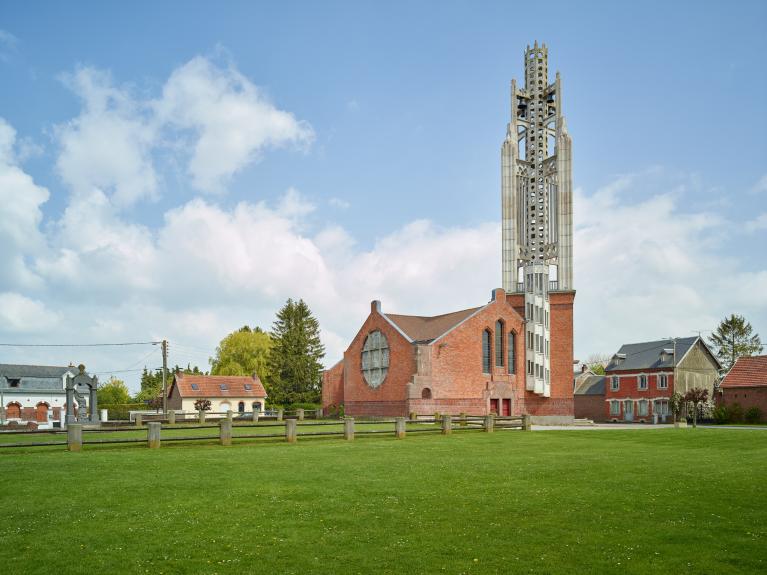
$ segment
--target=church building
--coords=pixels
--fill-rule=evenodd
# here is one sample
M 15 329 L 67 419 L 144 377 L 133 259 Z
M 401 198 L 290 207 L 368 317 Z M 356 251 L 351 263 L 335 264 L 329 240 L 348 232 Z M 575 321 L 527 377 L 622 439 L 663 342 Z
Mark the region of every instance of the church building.
M 501 152 L 502 232 L 502 288 L 493 289 L 490 301 L 482 306 L 431 317 L 387 313 L 379 301 L 372 302 L 370 313 L 340 361 L 323 375 L 323 407 L 344 406 L 346 415 L 401 416 L 414 412 L 419 414 L 452 413 L 515 415 L 530 414 L 535 422 L 568 422 L 573 420 L 573 306 L 571 141 L 562 112 L 560 77 L 558 72 L 553 83 L 548 82 L 547 47 L 528 46 L 524 57 L 525 87 L 511 83 L 511 114 Z

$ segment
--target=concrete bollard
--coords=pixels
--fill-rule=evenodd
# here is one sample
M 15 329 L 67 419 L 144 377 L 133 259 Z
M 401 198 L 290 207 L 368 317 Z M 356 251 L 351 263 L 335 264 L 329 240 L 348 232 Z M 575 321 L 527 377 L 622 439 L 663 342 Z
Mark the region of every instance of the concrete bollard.
M 205 410 L 199 410 L 198 413 L 198 420 L 200 424 L 204 424 L 205 422 L 206 417 Z
M 413 421 L 417 420 L 418 416 L 416 412 L 410 412 L 409 414 L 409 418 L 412 422 Z
M 82 450 L 82 436 L 83 424 L 69 424 L 67 427 L 67 451 L 78 452 Z
M 489 433 L 494 431 L 494 416 L 491 414 L 485 416 L 484 421 L 484 431 Z
M 398 439 L 404 439 L 406 436 L 406 419 L 403 417 L 395 417 L 395 437 Z
M 461 412 L 460 415 L 460 420 L 459 424 L 462 428 L 463 427 L 467 426 L 467 415 L 465 412 Z
M 161 437 L 161 422 L 147 422 L 147 433 L 148 447 L 154 449 L 160 447 Z
M 134 419 L 134 421 L 135 425 L 139 427 L 142 426 L 143 420 L 142 414 L 135 414 Z
M 220 423 L 220 444 L 226 446 L 230 446 L 232 443 L 232 421 L 228 419 L 221 419 L 219 423 Z
M 305 417 L 305 414 L 304 409 L 300 409 L 300 408 L 296 410 L 297 417 L 299 421 L 303 421 Z
M 294 419 L 286 419 L 285 422 L 285 431 L 286 441 L 289 443 L 296 443 L 297 439 L 297 421 Z
M 526 414 L 522 416 L 522 430 L 525 431 L 531 431 L 532 429 L 531 416 L 527 414 Z
M 354 418 L 350 417 L 344 419 L 344 439 L 351 442 L 354 438 Z
M 441 420 L 441 416 L 440 412 L 435 412 L 434 417 L 435 422 L 439 422 Z
M 258 423 L 259 418 L 260 414 L 260 410 L 256 408 L 254 408 L 253 411 L 252 419 L 253 423 Z
M 324 415 L 323 408 L 321 407 L 319 408 L 317 408 L 315 412 L 316 413 L 315 417 L 317 418 L 315 419 L 320 419 L 324 417 Z
M 277 421 L 283 421 L 284 414 L 284 410 L 282 409 L 278 409 L 277 412 Z
M 231 410 L 227 410 L 226 413 L 226 419 L 231 423 L 233 420 L 233 411 Z
M 452 433 L 452 416 L 447 414 L 442 417 L 442 422 L 441 435 L 448 435 Z
M 174 410 L 170 410 L 169 412 L 168 410 L 168 424 L 171 425 L 175 425 L 176 421 L 176 413 Z

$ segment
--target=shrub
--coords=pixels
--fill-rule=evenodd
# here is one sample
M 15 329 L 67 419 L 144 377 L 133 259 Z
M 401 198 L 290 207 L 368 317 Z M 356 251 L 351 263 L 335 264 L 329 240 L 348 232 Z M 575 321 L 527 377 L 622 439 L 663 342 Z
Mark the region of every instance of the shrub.
M 714 421 L 718 424 L 725 424 L 730 422 L 730 415 L 728 407 L 725 405 L 718 405 L 713 411 L 713 417 Z
M 303 409 L 306 410 L 315 410 L 321 407 L 321 404 L 316 403 L 302 402 L 294 403 L 290 405 L 285 409 L 290 410 Z
M 760 422 L 762 416 L 761 411 L 758 407 L 754 406 L 746 410 L 744 418 L 747 423 L 756 423 Z
M 108 413 L 108 418 L 111 420 L 129 420 L 129 411 L 145 411 L 147 408 L 146 404 L 142 403 L 126 403 L 124 404 L 98 404 L 97 408 L 100 410 L 103 409 L 107 409 Z
M 194 406 L 197 411 L 207 411 L 211 410 L 211 404 L 210 400 L 204 399 L 199 399 L 195 401 Z
M 330 404 L 325 411 L 325 416 L 332 418 L 344 418 L 344 404 L 338 404 L 340 405 Z
M 728 410 L 729 417 L 729 421 L 733 423 L 743 422 L 743 410 L 739 403 L 734 403 L 727 406 Z

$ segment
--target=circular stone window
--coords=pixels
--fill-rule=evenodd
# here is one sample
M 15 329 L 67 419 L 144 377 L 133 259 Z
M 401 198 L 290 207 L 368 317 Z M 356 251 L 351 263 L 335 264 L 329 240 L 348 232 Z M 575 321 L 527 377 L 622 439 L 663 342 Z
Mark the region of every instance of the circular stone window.
M 389 361 L 389 351 L 387 339 L 381 331 L 376 330 L 369 333 L 365 341 L 361 355 L 362 363 L 362 371 L 367 384 L 373 388 L 379 387 L 385 379 L 388 371 Z

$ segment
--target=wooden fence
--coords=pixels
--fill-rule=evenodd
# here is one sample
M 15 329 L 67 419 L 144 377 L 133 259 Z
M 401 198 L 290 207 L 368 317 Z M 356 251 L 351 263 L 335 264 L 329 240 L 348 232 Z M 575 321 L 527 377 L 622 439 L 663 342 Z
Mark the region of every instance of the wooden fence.
M 289 417 L 283 421 L 248 423 L 234 425 L 232 417 L 224 417 L 215 424 L 203 424 L 163 427 L 162 421 L 150 421 L 146 423 L 146 438 L 126 437 L 110 437 L 102 439 L 83 437 L 107 433 L 136 432 L 136 425 L 112 428 L 91 428 L 78 424 L 69 424 L 65 430 L 12 431 L 2 433 L 0 437 L 14 434 L 66 436 L 66 442 L 60 440 L 46 441 L 0 443 L 0 448 L 16 448 L 50 446 L 65 446 L 70 451 L 81 451 L 84 445 L 94 445 L 136 443 L 146 443 L 149 448 L 159 448 L 163 442 L 171 442 L 217 440 L 222 445 L 231 445 L 233 439 L 256 439 L 281 438 L 290 443 L 295 443 L 300 437 L 342 437 L 349 442 L 359 435 L 381 435 L 392 434 L 399 439 L 403 439 L 410 433 L 440 433 L 447 436 L 456 431 L 477 431 L 492 432 L 497 429 L 531 430 L 530 416 L 506 417 L 488 416 L 469 416 L 463 414 L 457 417 L 446 415 L 429 419 L 399 417 L 388 420 L 356 420 L 350 417 L 340 420 L 300 420 L 296 417 Z M 217 434 L 163 437 L 162 431 L 185 430 L 190 429 L 217 429 Z M 232 434 L 233 427 L 239 431 L 257 429 L 262 432 Z M 322 430 L 327 426 L 343 427 L 341 430 Z M 384 429 L 371 429 L 374 425 Z

